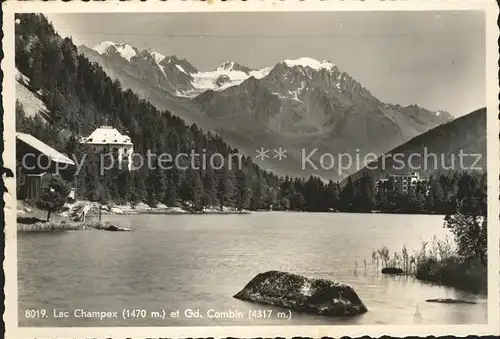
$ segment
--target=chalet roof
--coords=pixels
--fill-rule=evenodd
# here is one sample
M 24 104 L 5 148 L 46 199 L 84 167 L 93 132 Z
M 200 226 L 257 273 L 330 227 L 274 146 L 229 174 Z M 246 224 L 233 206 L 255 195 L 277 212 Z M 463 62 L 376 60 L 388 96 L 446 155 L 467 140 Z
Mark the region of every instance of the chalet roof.
M 123 144 L 132 145 L 131 139 L 129 136 L 121 134 L 117 129 L 110 126 L 101 126 L 95 130 L 87 137 L 81 139 L 80 142 L 90 144 Z
M 47 156 L 50 160 L 59 163 L 64 163 L 72 165 L 76 165 L 73 161 L 65 155 L 59 152 L 43 142 L 31 135 L 23 133 L 17 132 L 15 137 L 33 148 Z

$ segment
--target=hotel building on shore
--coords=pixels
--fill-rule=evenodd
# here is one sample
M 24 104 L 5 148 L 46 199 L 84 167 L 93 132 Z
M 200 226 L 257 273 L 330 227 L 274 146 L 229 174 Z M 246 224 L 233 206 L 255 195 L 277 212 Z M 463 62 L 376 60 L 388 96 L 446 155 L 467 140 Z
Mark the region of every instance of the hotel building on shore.
M 95 130 L 88 136 L 80 139 L 80 144 L 84 144 L 93 149 L 94 152 L 103 152 L 105 153 L 112 152 L 115 158 L 115 165 L 119 166 L 119 168 L 131 170 L 132 164 L 133 144 L 130 137 L 122 134 L 115 128 L 111 126 L 101 126 Z
M 421 178 L 418 172 L 410 172 L 412 173 L 398 174 L 393 174 L 389 176 L 389 178 L 382 179 L 378 180 L 376 186 L 379 187 L 384 183 L 392 179 L 396 189 L 400 189 L 406 194 L 410 188 L 416 188 L 419 183 L 423 184 L 427 184 L 427 179 Z

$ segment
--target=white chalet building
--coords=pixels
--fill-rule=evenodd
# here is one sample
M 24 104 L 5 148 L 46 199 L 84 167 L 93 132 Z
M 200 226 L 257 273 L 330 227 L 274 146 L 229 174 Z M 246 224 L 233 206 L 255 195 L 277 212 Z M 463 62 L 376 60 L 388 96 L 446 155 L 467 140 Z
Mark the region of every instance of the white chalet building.
M 122 134 L 115 128 L 111 126 L 101 126 L 95 130 L 87 137 L 81 138 L 80 143 L 86 145 L 91 148 L 96 152 L 103 152 L 107 153 L 110 152 L 114 154 L 116 163 L 120 168 L 127 168 L 131 171 L 132 164 L 133 144 L 130 137 Z

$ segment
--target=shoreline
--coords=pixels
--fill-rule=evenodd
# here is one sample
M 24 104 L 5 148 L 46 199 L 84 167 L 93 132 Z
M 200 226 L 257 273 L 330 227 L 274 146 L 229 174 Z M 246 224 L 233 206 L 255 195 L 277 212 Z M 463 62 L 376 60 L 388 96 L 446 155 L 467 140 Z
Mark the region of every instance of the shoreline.
M 188 208 L 182 207 L 170 207 L 166 206 L 156 207 L 150 207 L 143 203 L 138 207 L 132 207 L 129 205 L 101 205 L 101 211 L 102 215 L 142 215 L 155 214 L 170 215 L 168 214 L 177 215 L 248 215 L 256 213 L 295 213 L 318 214 L 358 214 L 365 215 L 369 214 L 384 215 L 406 215 L 408 216 L 419 215 L 438 216 L 445 217 L 447 214 L 429 213 L 405 213 L 373 211 L 369 212 L 328 211 L 316 211 L 294 210 L 263 209 L 257 210 L 237 210 L 226 206 L 222 211 L 218 208 L 212 207 L 207 208 L 203 211 L 193 211 Z M 99 207 L 97 203 L 87 202 L 95 206 L 89 210 L 89 215 L 98 215 Z M 78 202 L 74 204 L 82 203 L 83 202 Z
M 222 210 L 213 208 L 208 208 L 202 211 L 194 211 L 187 208 L 177 207 L 166 207 L 168 206 L 157 207 L 141 206 L 136 208 L 125 205 L 108 206 L 104 205 L 103 206 L 96 206 L 90 209 L 87 216 L 95 216 L 99 214 L 99 207 L 102 215 L 149 215 L 147 214 L 156 215 L 217 215 L 250 214 L 253 212 L 246 210 L 242 210 L 226 209 Z
M 127 210 L 120 213 L 114 213 L 103 210 L 101 215 L 153 215 L 157 214 L 162 215 L 249 215 L 259 213 L 293 213 L 316 214 L 350 214 L 348 215 L 360 214 L 364 215 L 366 214 L 389 215 L 414 216 L 439 216 L 444 218 L 447 215 L 443 214 L 413 213 L 415 214 L 401 213 L 371 212 L 363 213 L 358 212 L 322 211 L 309 211 L 287 210 L 254 210 L 232 211 L 215 211 L 195 212 L 187 210 L 179 211 L 174 211 L 162 209 L 141 210 L 135 209 Z M 93 210 L 87 215 L 98 215 L 98 212 Z
M 190 206 L 180 207 L 179 206 L 171 207 L 161 204 L 156 207 L 152 207 L 142 202 L 134 206 L 129 204 L 119 205 L 111 204 L 107 205 L 89 201 L 78 201 L 66 204 L 62 212 L 58 213 L 58 216 L 71 219 L 84 213 L 85 217 L 96 218 L 99 214 L 104 215 L 146 215 L 150 214 L 167 215 L 215 215 L 238 214 L 251 214 L 251 211 L 245 210 L 238 210 L 225 207 L 221 210 L 212 206 L 201 211 L 195 211 L 190 208 Z
M 24 202 L 17 200 L 17 232 L 65 231 L 76 230 L 95 229 L 96 227 L 85 227 L 85 225 L 98 223 L 99 213 L 104 218 L 111 216 L 152 215 L 187 215 L 192 216 L 243 215 L 249 215 L 259 213 L 302 213 L 325 214 L 358 214 L 360 213 L 333 211 L 315 212 L 287 210 L 258 210 L 254 211 L 246 210 L 236 210 L 230 207 L 224 207 L 223 210 L 215 206 L 207 208 L 203 211 L 193 211 L 190 206 L 180 207 L 169 207 L 160 203 L 157 207 L 151 207 L 143 202 L 133 206 L 129 204 L 119 205 L 101 205 L 97 202 L 85 201 L 81 200 L 66 204 L 62 212 L 57 213 L 53 213 L 50 221 L 46 221 L 46 216 L 47 212 Z M 374 213 L 361 213 L 364 214 L 376 214 L 381 215 L 397 213 Z M 100 223 L 106 223 L 103 219 Z M 86 216 L 82 219 L 83 214 Z M 407 214 L 410 216 L 414 214 Z
M 102 215 L 248 215 L 256 213 L 300 213 L 323 214 L 345 214 L 376 215 L 404 215 L 408 216 L 419 215 L 438 216 L 445 217 L 445 214 L 431 213 L 403 213 L 374 210 L 369 212 L 354 212 L 333 210 L 327 211 L 284 210 L 274 209 L 246 210 L 248 209 L 239 210 L 229 207 L 224 207 L 223 210 L 215 206 L 208 207 L 201 211 L 192 211 L 189 206 L 183 207 L 176 206 L 171 207 L 161 204 L 156 207 L 152 207 L 142 202 L 133 207 L 129 204 L 119 205 L 109 204 L 111 205 L 101 205 L 97 202 L 78 200 L 74 202 L 66 204 L 62 212 L 54 214 L 54 217 L 68 218 L 71 219 L 74 215 L 75 211 L 84 207 L 86 208 L 86 216 L 94 217 L 99 215 L 99 208 Z M 17 216 L 29 216 L 32 210 L 39 210 L 36 207 L 27 205 L 22 201 L 17 200 Z
M 105 216 L 114 215 L 125 215 L 123 216 L 132 215 L 201 215 L 248 215 L 253 213 L 255 211 L 218 211 L 220 212 L 214 211 L 203 212 L 181 211 L 175 211 L 165 210 L 140 210 L 124 211 L 120 213 L 114 213 L 106 211 L 102 211 L 102 216 L 107 215 Z M 89 212 L 88 216 L 98 216 L 98 211 Z

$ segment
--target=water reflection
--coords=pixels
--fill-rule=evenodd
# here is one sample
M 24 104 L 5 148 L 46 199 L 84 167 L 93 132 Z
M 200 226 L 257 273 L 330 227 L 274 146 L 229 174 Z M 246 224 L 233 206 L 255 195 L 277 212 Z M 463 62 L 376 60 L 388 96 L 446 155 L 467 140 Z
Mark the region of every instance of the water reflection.
M 122 233 L 94 231 L 41 234 L 18 234 L 19 265 L 19 318 L 22 326 L 140 326 L 253 325 L 382 324 L 443 324 L 486 323 L 486 298 L 439 286 L 423 283 L 407 276 L 390 277 L 378 273 L 378 269 L 369 266 L 365 269 L 364 260 L 370 261 L 373 248 L 388 246 L 391 252 L 400 250 L 404 243 L 409 248 L 419 248 L 422 240 L 429 240 L 435 235 L 443 238 L 449 231 L 441 227 L 441 216 L 364 215 L 285 213 L 259 213 L 246 216 L 125 216 L 114 216 L 109 219 L 133 230 Z M 313 277 L 337 280 L 352 285 L 369 310 L 365 315 L 347 319 L 321 317 L 294 312 L 290 322 L 274 318 L 259 321 L 210 319 L 188 319 L 184 317 L 164 320 L 138 319 L 132 322 L 119 320 L 100 322 L 94 319 L 30 320 L 23 318 L 22 313 L 25 308 L 54 308 L 70 310 L 77 308 L 110 311 L 140 307 L 151 311 L 159 309 L 174 310 L 199 309 L 204 312 L 210 309 L 223 310 L 232 309 L 247 313 L 252 309 L 279 309 L 240 301 L 232 298 L 254 275 L 269 270 L 282 270 Z M 430 298 L 457 298 L 476 301 L 477 305 L 455 305 L 425 303 Z

